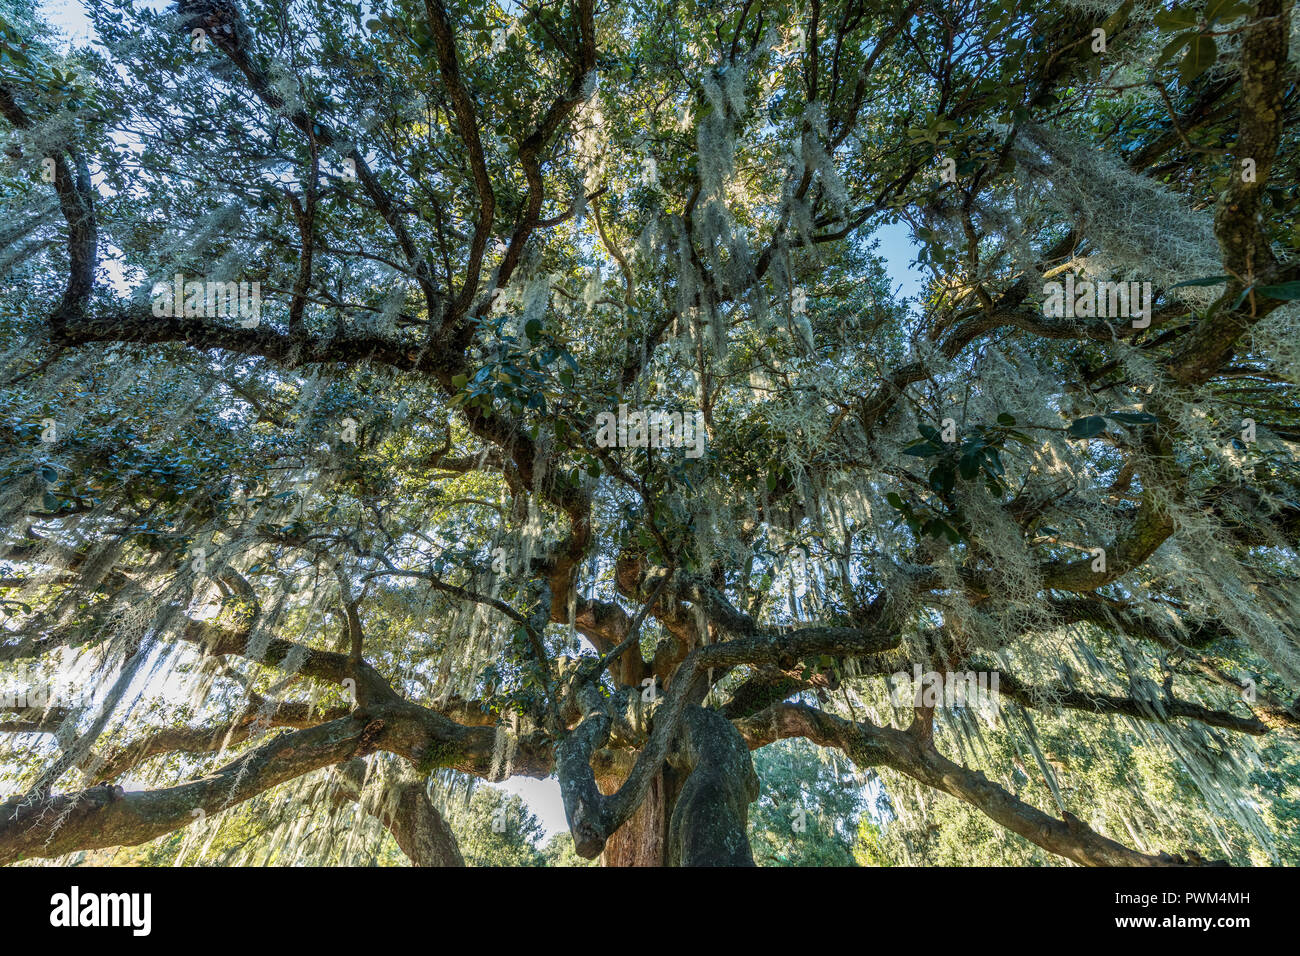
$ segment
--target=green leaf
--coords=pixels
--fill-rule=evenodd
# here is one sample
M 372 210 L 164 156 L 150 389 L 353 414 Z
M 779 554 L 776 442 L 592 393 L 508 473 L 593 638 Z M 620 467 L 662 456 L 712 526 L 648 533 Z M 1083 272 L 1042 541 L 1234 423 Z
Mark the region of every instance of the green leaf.
M 1188 43 L 1196 35 L 1192 33 L 1185 33 L 1173 38 L 1162 50 L 1157 61 L 1157 67 L 1163 66 L 1175 57 Z
M 1009 427 L 1015 425 L 1017 422 L 1016 418 L 1010 414 L 1005 412 L 1002 412 L 998 414 L 996 421 L 1000 425 Z
M 1101 416 L 1088 416 L 1073 421 L 1068 429 L 1068 436 L 1075 438 L 1091 438 L 1105 430 L 1105 418 Z
M 983 449 L 984 460 L 983 465 L 987 473 L 992 477 L 999 477 L 1005 473 L 1004 466 L 1000 459 L 1000 455 L 996 449 Z
M 945 537 L 950 543 L 955 544 L 960 541 L 960 533 L 947 522 L 939 518 L 932 518 L 925 523 L 924 531 L 928 536 L 936 538 Z
M 1212 66 L 1217 58 L 1217 46 L 1213 38 L 1206 36 L 1197 36 L 1190 44 L 1180 66 L 1180 75 L 1183 83 L 1188 84 L 1199 76 Z
M 1292 281 L 1276 285 L 1260 286 L 1255 287 L 1256 292 L 1269 298 L 1289 301 L 1291 300 L 1300 299 L 1300 281 Z
M 886 499 L 889 504 L 897 510 L 902 511 L 904 508 L 904 502 L 900 495 L 895 492 L 890 492 L 886 494 Z
M 1114 412 L 1106 415 L 1106 417 L 1124 424 L 1134 425 L 1141 424 L 1152 424 L 1158 422 L 1158 418 L 1154 415 L 1144 412 Z
M 934 467 L 929 475 L 929 485 L 935 491 L 942 494 L 947 494 L 951 492 L 955 484 L 956 476 L 951 461 L 944 461 Z
M 1199 14 L 1188 5 L 1170 10 L 1163 10 L 1155 14 L 1154 19 L 1157 26 L 1164 30 L 1180 30 L 1195 27 L 1199 21 Z
M 1219 21 L 1230 22 L 1250 12 L 1251 6 L 1246 3 L 1237 2 L 1237 0 L 1208 0 L 1205 10 L 1206 19 L 1210 22 L 1215 22 Z
M 930 441 L 926 441 L 915 444 L 903 450 L 903 454 L 918 457 L 931 457 L 940 454 L 942 449 Z
M 960 459 L 958 468 L 962 478 L 968 480 L 972 479 L 979 473 L 982 454 L 982 449 L 971 449 L 963 454 Z
M 452 386 L 458 390 L 463 389 L 468 382 L 468 376 L 463 374 L 459 374 L 452 377 Z
M 1170 289 L 1182 287 L 1203 287 L 1227 283 L 1231 277 L 1224 275 L 1189 280 L 1177 283 L 1169 287 Z
M 1236 311 L 1248 298 L 1255 286 L 1246 286 L 1239 295 L 1230 308 L 1230 311 Z
M 535 340 L 540 336 L 542 328 L 542 322 L 538 319 L 534 318 L 529 320 L 525 325 L 525 333 L 530 340 Z

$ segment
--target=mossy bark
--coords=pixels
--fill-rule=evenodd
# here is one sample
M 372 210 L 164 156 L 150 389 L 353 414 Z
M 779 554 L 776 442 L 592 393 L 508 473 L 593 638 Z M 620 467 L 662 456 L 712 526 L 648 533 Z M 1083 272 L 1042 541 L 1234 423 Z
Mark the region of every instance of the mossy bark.
M 758 797 L 759 784 L 745 740 L 727 719 L 713 711 L 693 705 L 684 713 L 679 754 L 691 769 L 683 784 L 670 819 L 665 859 L 668 866 L 755 866 L 747 835 L 748 805 Z

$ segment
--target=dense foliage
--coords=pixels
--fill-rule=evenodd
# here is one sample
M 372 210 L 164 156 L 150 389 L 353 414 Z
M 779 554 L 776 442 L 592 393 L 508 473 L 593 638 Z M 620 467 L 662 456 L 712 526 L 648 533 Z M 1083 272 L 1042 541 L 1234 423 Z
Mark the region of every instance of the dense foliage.
M 1291 0 L 775 0 L 525 0 L 497 5 L 469 0 L 103 0 L 87 5 L 94 42 L 62 44 L 30 0 L 0 0 L 0 272 L 0 677 L 4 685 L 0 862 L 50 856 L 138 863 L 327 862 L 501 865 L 856 864 L 1298 862 L 1300 679 L 1300 222 L 1296 11 Z M 519 799 L 473 782 L 557 777 L 571 834 L 549 840 Z M 924 674 L 971 675 L 969 700 L 911 685 Z M 912 254 L 925 279 L 919 295 L 900 295 L 900 270 Z

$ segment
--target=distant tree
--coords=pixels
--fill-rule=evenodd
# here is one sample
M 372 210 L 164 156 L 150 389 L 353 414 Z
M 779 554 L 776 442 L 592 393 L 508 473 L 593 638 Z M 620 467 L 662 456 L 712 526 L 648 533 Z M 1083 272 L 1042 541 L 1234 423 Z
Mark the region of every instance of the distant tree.
M 754 759 L 761 786 L 760 798 L 750 807 L 749 834 L 756 862 L 760 865 L 802 866 L 854 866 L 853 847 L 867 802 L 863 785 L 852 765 L 799 739 L 780 742 L 757 752 Z
M 573 844 L 572 836 L 566 832 L 554 833 L 544 845 L 541 850 L 546 866 L 557 867 L 590 866 L 595 865 L 595 861 L 584 859 L 577 854 Z
M 474 790 L 468 804 L 451 804 L 448 817 L 468 866 L 544 866 L 547 862 L 537 846 L 545 830 L 520 796 L 505 793 L 490 786 L 478 786 Z

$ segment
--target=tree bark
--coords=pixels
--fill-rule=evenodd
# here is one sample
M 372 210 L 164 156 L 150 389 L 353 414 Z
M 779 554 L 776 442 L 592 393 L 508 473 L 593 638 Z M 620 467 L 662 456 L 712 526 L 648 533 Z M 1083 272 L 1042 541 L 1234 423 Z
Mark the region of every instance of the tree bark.
M 130 792 L 114 786 L 98 786 L 74 793 L 54 795 L 33 801 L 16 796 L 0 805 L 0 866 L 39 856 L 47 858 L 78 850 L 139 845 L 187 825 L 207 813 L 216 813 L 305 773 L 338 763 L 366 748 L 368 735 L 382 732 L 382 721 L 367 724 L 351 716 L 303 730 L 286 733 L 240 756 L 216 772 L 170 788 Z
M 400 848 L 415 867 L 461 867 L 465 865 L 453 831 L 429 798 L 424 778 L 405 772 L 379 785 L 378 792 L 364 794 L 366 771 L 363 760 L 355 759 L 337 768 L 341 791 L 384 824 L 393 835 Z
M 628 821 L 609 838 L 600 857 L 602 867 L 663 867 L 669 812 L 668 796 L 663 771 L 652 779 L 643 801 Z M 620 776 L 597 777 L 597 784 L 603 794 L 613 794 L 625 779 Z
M 759 784 L 745 740 L 729 721 L 716 712 L 692 705 L 684 714 L 679 756 L 690 769 L 671 815 L 665 860 L 668 866 L 755 866 L 747 835 L 748 804 L 758 798 Z

